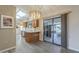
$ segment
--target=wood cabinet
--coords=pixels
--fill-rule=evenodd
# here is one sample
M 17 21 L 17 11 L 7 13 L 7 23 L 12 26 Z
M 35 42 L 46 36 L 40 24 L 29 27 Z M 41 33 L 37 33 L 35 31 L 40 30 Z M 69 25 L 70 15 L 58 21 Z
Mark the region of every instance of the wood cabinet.
M 30 43 L 34 43 L 38 41 L 39 41 L 39 32 L 24 32 L 24 37 L 26 42 Z
M 32 27 L 37 28 L 35 27 L 39 27 L 39 20 L 33 20 L 32 23 Z
M 27 22 L 23 22 L 23 26 L 26 27 L 27 27 Z

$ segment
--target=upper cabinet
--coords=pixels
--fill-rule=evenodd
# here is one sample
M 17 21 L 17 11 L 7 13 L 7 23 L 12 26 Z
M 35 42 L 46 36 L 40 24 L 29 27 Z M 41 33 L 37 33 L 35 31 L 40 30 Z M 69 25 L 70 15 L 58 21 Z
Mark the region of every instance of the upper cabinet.
M 37 28 L 35 27 L 39 27 L 39 20 L 33 20 L 32 23 L 32 27 Z
M 24 22 L 24 27 L 27 27 L 27 22 Z

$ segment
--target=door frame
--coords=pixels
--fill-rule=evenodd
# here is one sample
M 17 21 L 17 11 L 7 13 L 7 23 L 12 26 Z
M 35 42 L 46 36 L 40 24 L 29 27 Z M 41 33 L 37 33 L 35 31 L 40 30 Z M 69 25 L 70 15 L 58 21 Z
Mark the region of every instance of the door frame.
M 62 29 L 61 34 L 61 41 L 62 47 L 67 48 L 67 17 L 68 13 L 64 14 L 62 14 L 61 17 L 61 31 Z

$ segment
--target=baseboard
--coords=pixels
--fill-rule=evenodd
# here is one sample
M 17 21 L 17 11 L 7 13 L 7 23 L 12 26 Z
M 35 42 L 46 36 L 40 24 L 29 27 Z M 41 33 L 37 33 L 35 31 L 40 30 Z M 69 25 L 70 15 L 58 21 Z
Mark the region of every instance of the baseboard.
M 2 53 L 9 50 L 16 48 L 16 46 L 15 46 L 8 48 L 0 51 L 0 53 Z
M 78 52 L 79 52 L 79 50 L 77 49 L 73 49 L 75 48 L 68 47 L 68 49 Z

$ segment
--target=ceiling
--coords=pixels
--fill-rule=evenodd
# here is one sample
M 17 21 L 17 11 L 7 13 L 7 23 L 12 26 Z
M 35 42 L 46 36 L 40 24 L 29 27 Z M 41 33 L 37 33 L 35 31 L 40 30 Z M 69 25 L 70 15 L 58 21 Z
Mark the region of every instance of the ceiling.
M 59 10 L 59 11 L 67 8 L 66 7 L 65 5 L 16 5 L 16 9 L 17 8 L 25 10 L 26 14 L 27 13 L 31 11 L 36 10 L 40 11 L 43 15 L 48 14 L 49 11 L 49 13 L 54 12 Z
M 40 11 L 43 18 L 49 17 L 55 15 L 60 14 L 66 12 L 68 12 L 69 8 L 68 10 L 68 6 L 60 5 L 17 5 L 15 6 L 17 10 L 20 9 L 24 12 L 29 15 L 29 12 L 37 10 L 38 11 Z M 20 21 L 27 20 L 25 19 L 21 19 Z M 27 18 L 28 20 L 28 17 Z

